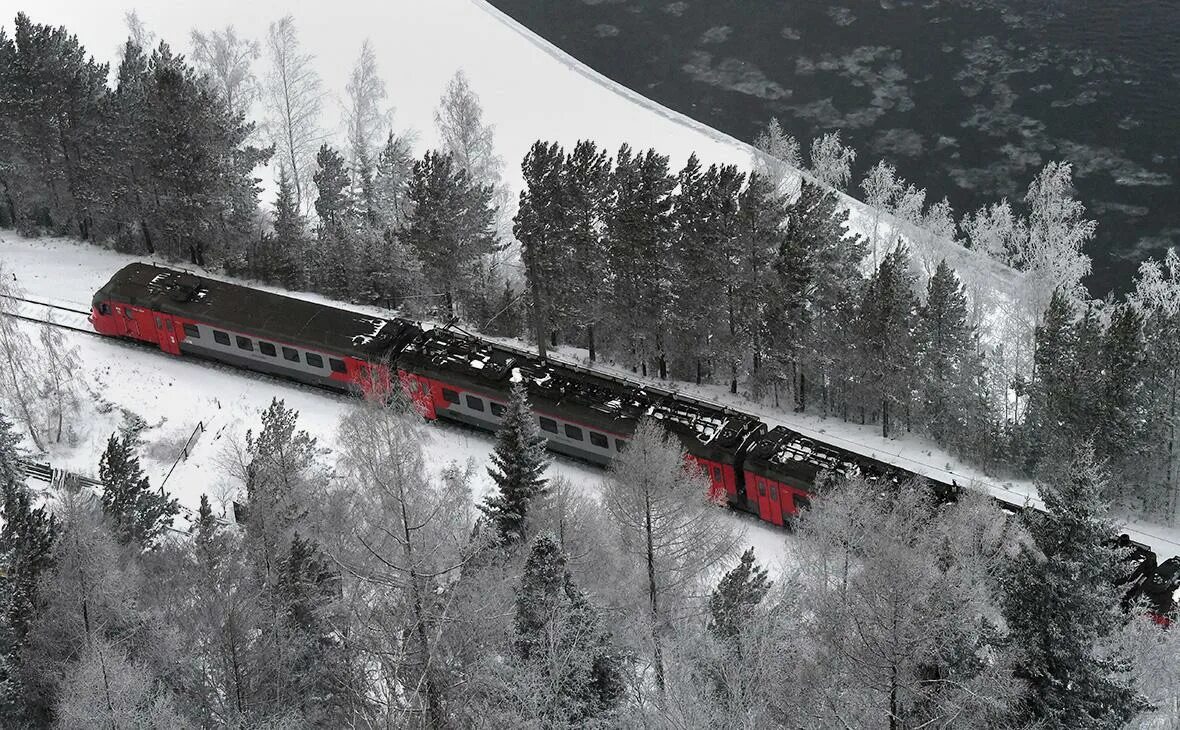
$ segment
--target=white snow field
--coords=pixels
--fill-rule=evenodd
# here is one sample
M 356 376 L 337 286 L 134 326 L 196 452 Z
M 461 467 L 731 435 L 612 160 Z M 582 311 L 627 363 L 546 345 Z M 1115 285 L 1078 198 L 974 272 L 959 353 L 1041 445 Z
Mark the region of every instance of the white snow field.
M 229 456 L 228 444 L 243 437 L 247 429 L 259 429 L 261 411 L 276 397 L 300 412 L 299 425 L 319 440 L 320 445 L 333 450 L 337 444 L 337 423 L 356 402 L 349 396 L 212 363 L 169 356 L 152 347 L 67 331 L 64 339 L 78 348 L 82 366 L 77 378 L 85 390 L 83 409 L 70 442 L 50 445 L 42 458 L 55 467 L 94 477 L 107 437 L 121 425 L 124 408 L 148 421 L 141 462 L 154 487 L 175 467 L 164 486 L 185 507 L 195 510 L 203 493 L 208 495 L 219 514 L 231 499 L 243 499 L 242 485 L 229 478 L 222 465 Z M 94 292 L 119 268 L 139 258 L 64 239 L 26 239 L 8 231 L 0 231 L 0 268 L 18 284 L 28 299 L 87 310 Z M 438 472 L 451 463 L 472 460 L 476 466 L 473 488 L 477 500 L 493 487 L 485 469 L 494 441 L 493 435 L 437 422 L 427 429 L 429 465 Z M 779 566 L 789 535 L 747 515 L 725 515 L 742 529 L 764 563 Z M 550 467 L 549 476 L 563 476 L 585 493 L 596 498 L 604 473 L 596 467 L 559 456 Z M 176 460 L 199 422 L 205 426 L 189 449 L 188 459 Z M 54 314 L 55 320 L 74 326 L 88 326 L 80 316 Z M 45 309 L 26 305 L 24 312 L 31 317 L 43 318 Z M 35 340 L 37 325 L 23 323 Z

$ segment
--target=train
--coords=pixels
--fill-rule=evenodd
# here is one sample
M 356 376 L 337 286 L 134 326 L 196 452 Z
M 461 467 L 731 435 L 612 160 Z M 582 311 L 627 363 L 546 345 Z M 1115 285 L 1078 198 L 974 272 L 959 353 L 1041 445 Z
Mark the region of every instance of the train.
M 786 529 L 810 504 L 825 475 L 859 476 L 884 488 L 919 476 L 904 469 L 803 435 L 783 426 L 770 427 L 754 415 L 654 386 L 544 358 L 531 352 L 480 338 L 450 326 L 430 327 L 404 318 L 375 316 L 205 277 L 189 272 L 141 262 L 125 266 L 94 294 L 89 319 L 97 334 L 151 344 L 169 355 L 206 359 L 356 395 L 400 386 L 426 420 L 441 419 L 492 432 L 498 430 L 514 383 L 525 385 L 540 429 L 552 451 L 605 466 L 625 447 L 640 418 L 654 418 L 679 439 L 708 482 L 712 500 Z M 1173 595 L 1180 586 L 1180 559 L 1171 558 L 1160 565 L 1148 546 L 1120 537 L 1136 567 L 1128 598 L 1142 594 L 1158 622 L 1168 623 L 1175 610 Z M 922 476 L 941 500 L 951 501 L 960 493 L 960 485 Z M 999 502 L 1009 512 L 1024 506 Z

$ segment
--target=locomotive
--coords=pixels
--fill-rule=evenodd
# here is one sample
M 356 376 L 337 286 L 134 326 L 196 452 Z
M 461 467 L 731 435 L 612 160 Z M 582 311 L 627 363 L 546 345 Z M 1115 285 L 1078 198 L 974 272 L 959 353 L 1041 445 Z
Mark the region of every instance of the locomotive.
M 168 354 L 203 358 L 353 394 L 400 385 L 426 419 L 442 419 L 493 432 L 499 428 L 513 383 L 525 385 L 542 433 L 553 451 L 605 466 L 626 444 L 641 417 L 654 418 L 675 434 L 708 481 L 713 500 L 783 527 L 808 507 L 823 474 L 859 476 L 884 489 L 917 476 L 892 465 L 812 439 L 782 425 L 772 429 L 755 416 L 675 392 L 548 359 L 446 327 L 429 328 L 405 319 L 372 316 L 145 263 L 133 263 L 120 270 L 94 295 L 90 320 L 97 333 L 154 344 Z M 1180 562 L 1175 557 L 1156 568 L 1152 550 L 1123 536 L 1138 567 L 1149 566 L 1130 589 L 1145 595 L 1161 618 L 1173 610 L 1172 592 L 1180 585 Z M 941 500 L 954 500 L 961 487 L 923 476 Z M 1013 512 L 1023 507 L 1000 500 L 1001 506 Z

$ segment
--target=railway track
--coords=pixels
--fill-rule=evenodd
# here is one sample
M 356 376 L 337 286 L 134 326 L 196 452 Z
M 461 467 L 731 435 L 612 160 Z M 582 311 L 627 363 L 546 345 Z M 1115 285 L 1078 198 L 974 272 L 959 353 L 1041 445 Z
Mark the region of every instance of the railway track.
M 85 325 L 68 323 L 54 320 L 52 316 L 46 317 L 31 316 L 29 313 L 21 311 L 11 311 L 7 309 L 0 309 L 0 313 L 12 318 L 38 324 L 45 324 L 59 328 L 99 337 L 101 336 Z M 50 302 L 4 294 L 0 294 L 0 298 L 19 303 L 17 307 L 22 308 L 30 306 L 43 308 L 47 312 L 57 311 L 67 313 L 72 317 L 81 316 L 87 322 L 90 315 L 89 311 Z

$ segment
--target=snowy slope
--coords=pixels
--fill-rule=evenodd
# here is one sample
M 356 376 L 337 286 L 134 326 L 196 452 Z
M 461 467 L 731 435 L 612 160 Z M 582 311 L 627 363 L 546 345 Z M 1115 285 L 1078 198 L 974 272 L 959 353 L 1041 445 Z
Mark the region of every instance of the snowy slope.
M 83 366 L 77 377 L 88 392 L 81 422 L 86 423 L 72 444 L 52 445 L 44 458 L 55 466 L 93 477 L 107 438 L 122 423 L 122 408 L 137 414 L 150 425 L 144 433 L 143 466 L 154 487 L 169 473 L 198 422 L 205 426 L 189 450 L 189 459 L 179 461 L 164 487 L 192 510 L 204 492 L 218 507 L 237 497 L 240 486 L 227 478 L 221 465 L 228 456 L 227 445 L 259 425 L 259 413 L 276 397 L 300 412 L 300 426 L 319 439 L 321 446 L 335 448 L 337 423 L 354 401 L 350 397 L 220 365 L 167 356 L 154 348 L 77 333 L 66 333 L 66 339 L 79 350 Z M 92 294 L 122 265 L 141 259 L 62 239 L 26 239 L 7 231 L 0 231 L 0 260 L 5 271 L 15 275 L 27 298 L 88 310 Z M 428 451 L 431 468 L 439 471 L 450 463 L 473 460 L 476 466 L 475 492 L 478 499 L 493 486 L 484 469 L 494 442 L 491 435 L 446 424 L 431 424 Z M 747 540 L 768 563 L 776 564 L 789 537 L 784 532 L 743 516 L 731 515 L 735 525 L 748 528 Z M 550 476 L 562 475 L 591 497 L 597 496 L 603 471 L 577 461 L 558 458 L 550 468 Z M 29 307 L 29 316 L 42 316 L 43 309 Z M 35 325 L 29 324 L 30 335 L 36 336 Z

